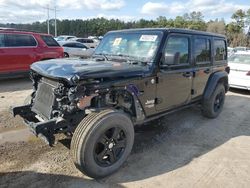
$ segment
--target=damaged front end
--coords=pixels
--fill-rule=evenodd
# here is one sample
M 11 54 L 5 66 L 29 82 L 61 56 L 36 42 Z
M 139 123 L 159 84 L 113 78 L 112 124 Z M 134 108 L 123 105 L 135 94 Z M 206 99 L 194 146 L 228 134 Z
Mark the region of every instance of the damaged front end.
M 19 115 L 23 118 L 25 123 L 32 131 L 35 135 L 42 138 L 47 143 L 52 146 L 55 142 L 55 134 L 63 133 L 69 136 L 72 136 L 75 129 L 82 119 L 91 112 L 101 110 L 105 108 L 120 110 L 128 114 L 134 122 L 142 121 L 145 117 L 143 110 L 138 99 L 139 91 L 135 86 L 130 84 L 124 86 L 123 84 L 114 86 L 114 81 L 107 79 L 108 80 L 100 79 L 88 79 L 82 80 L 78 79 L 77 75 L 73 76 L 70 83 L 64 80 L 47 78 L 33 71 L 31 73 L 31 78 L 33 82 L 33 91 L 29 103 L 24 105 L 11 108 L 11 110 L 14 116 Z
M 24 105 L 10 108 L 14 116 L 19 115 L 23 118 L 25 123 L 31 130 L 35 135 L 43 139 L 47 143 L 52 146 L 55 141 L 55 134 L 64 133 L 71 136 L 76 126 L 79 122 L 85 115 L 85 108 L 91 105 L 91 100 L 99 94 L 88 93 L 85 87 L 81 86 L 71 86 L 66 82 L 61 81 L 53 79 L 45 78 L 34 72 L 31 72 L 31 78 L 33 82 L 33 92 L 30 99 L 29 103 Z

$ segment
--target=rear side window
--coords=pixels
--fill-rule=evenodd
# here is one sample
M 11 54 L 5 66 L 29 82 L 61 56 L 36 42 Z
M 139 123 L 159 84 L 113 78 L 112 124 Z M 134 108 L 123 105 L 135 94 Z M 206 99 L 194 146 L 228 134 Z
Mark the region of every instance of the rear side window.
M 0 47 L 5 47 L 5 45 L 4 34 L 0 34 Z
M 51 47 L 55 47 L 60 46 L 52 36 L 41 35 L 42 40 L 46 43 L 47 46 Z
M 69 43 L 62 45 L 65 47 L 80 48 L 88 48 L 86 46 L 81 43 Z
M 80 43 L 76 43 L 75 46 L 78 48 L 88 48 L 86 46 Z
M 90 39 L 89 40 L 88 38 L 87 43 L 94 43 L 94 41 Z
M 214 49 L 215 61 L 220 61 L 225 60 L 227 59 L 226 48 L 226 42 L 224 40 L 216 39 L 214 41 Z
M 74 43 L 68 43 L 66 44 L 62 45 L 65 47 L 74 47 Z
M 79 42 L 84 43 L 84 40 L 82 39 L 78 39 L 75 41 Z
M 5 46 L 8 47 L 33 47 L 37 46 L 36 40 L 35 40 L 33 36 L 29 35 L 19 34 L 20 35 L 14 34 L 5 34 Z
M 211 49 L 210 40 L 209 40 L 205 38 L 196 38 L 194 42 L 195 44 L 195 57 L 196 63 L 208 62 L 211 61 Z

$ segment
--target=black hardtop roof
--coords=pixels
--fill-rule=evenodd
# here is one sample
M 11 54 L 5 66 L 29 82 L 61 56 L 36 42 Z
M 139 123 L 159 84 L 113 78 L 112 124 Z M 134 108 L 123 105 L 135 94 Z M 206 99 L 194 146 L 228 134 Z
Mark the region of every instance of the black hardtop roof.
M 173 33 L 171 32 L 178 33 L 193 34 L 200 35 L 213 36 L 217 37 L 226 38 L 226 36 L 223 36 L 225 35 L 210 32 L 206 32 L 202 31 L 188 29 L 174 28 L 138 28 L 134 29 L 128 29 L 112 31 L 111 31 L 107 33 L 124 32 L 132 32 L 149 31 L 157 31 L 166 32 Z

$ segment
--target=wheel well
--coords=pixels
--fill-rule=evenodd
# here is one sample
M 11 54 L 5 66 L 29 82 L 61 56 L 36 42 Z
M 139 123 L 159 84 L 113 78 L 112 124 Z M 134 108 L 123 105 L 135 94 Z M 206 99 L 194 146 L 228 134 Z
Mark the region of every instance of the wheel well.
M 225 89 L 226 93 L 227 92 L 229 88 L 228 83 L 228 77 L 223 77 L 219 79 L 218 83 L 220 83 L 224 85 Z
M 90 103 L 92 108 L 111 108 L 124 111 L 127 114 L 132 117 L 136 117 L 137 113 L 136 112 L 136 104 L 135 97 L 129 92 L 125 90 L 114 90 L 107 93 L 98 95 L 98 96 L 92 98 Z

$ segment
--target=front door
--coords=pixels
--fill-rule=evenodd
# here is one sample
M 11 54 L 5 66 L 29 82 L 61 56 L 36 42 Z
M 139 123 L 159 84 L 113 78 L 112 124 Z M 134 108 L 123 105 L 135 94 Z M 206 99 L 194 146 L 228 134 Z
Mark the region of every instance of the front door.
M 183 34 L 170 34 L 167 39 L 165 47 L 163 51 L 163 59 L 160 65 L 160 70 L 158 74 L 157 94 L 156 103 L 156 111 L 163 111 L 186 104 L 191 100 L 191 93 L 193 77 L 193 69 L 191 61 L 191 54 L 190 56 L 191 48 L 191 36 Z

